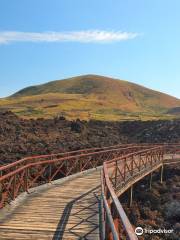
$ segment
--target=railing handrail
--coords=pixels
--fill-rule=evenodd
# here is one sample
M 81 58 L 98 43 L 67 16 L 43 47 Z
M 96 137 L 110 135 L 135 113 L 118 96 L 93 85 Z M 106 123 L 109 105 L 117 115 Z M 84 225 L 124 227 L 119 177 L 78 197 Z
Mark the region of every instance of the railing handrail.
M 58 176 L 65 176 L 94 167 L 96 167 L 103 164 L 105 184 L 115 205 L 122 223 L 128 236 L 130 240 L 134 240 L 138 238 L 130 238 L 129 236 L 134 233 L 133 229 L 119 201 L 113 188 L 113 178 L 110 179 L 108 173 L 108 167 L 113 166 L 112 164 L 117 163 L 123 160 L 131 159 L 134 155 L 134 160 L 138 155 L 143 158 L 147 154 L 159 153 L 154 156 L 161 161 L 163 155 L 167 150 L 169 145 L 174 151 L 180 148 L 180 144 L 127 144 L 125 145 L 116 145 L 108 147 L 80 150 L 56 154 L 35 156 L 22 159 L 4 166 L 0 167 L 0 186 L 3 190 L 0 189 L 0 209 L 6 204 L 7 200 L 13 199 L 23 191 L 27 191 L 30 187 L 39 185 L 47 181 L 51 181 L 58 174 Z M 115 228 L 112 226 L 112 232 L 114 235 L 115 240 L 116 236 Z M 104 205 L 108 207 L 109 202 L 104 200 Z M 111 225 L 113 221 L 109 215 L 109 221 Z M 122 154 L 124 154 L 123 156 L 117 157 Z M 77 152 L 77 155 L 72 155 Z M 105 192 L 103 196 L 106 196 Z
M 68 160 L 69 159 L 75 158 L 73 157 L 88 156 L 95 155 L 101 153 L 107 153 L 113 150 L 114 151 L 119 150 L 117 149 L 122 150 L 126 150 L 128 149 L 138 147 L 142 147 L 146 145 L 133 145 L 131 146 L 130 144 L 130 146 L 123 148 L 114 148 L 106 150 L 99 151 L 95 152 L 85 153 L 78 155 L 67 156 L 63 157 L 62 155 L 62 159 L 66 159 L 65 158 Z M 22 163 L 24 161 L 29 160 L 33 160 L 39 158 L 44 158 L 45 155 L 45 159 L 47 157 L 57 156 L 58 155 L 62 153 L 60 153 L 58 154 L 44 155 L 40 155 L 36 157 L 36 156 L 25 158 L 18 160 L 12 163 L 10 163 L 6 165 L 0 167 L 0 171 L 6 170 L 6 169 L 16 166 L 20 163 Z M 72 152 L 67 152 L 70 153 L 74 153 L 74 151 Z M 80 150 L 79 150 L 80 152 L 82 151 Z M 97 148 L 100 149 L 102 148 Z
M 104 188 L 103 192 L 105 191 L 108 195 L 108 197 L 110 193 L 111 199 L 111 203 L 109 204 L 114 204 L 113 206 L 115 207 L 118 214 L 120 220 L 125 230 L 127 239 L 132 240 L 136 240 L 138 239 L 130 222 L 116 194 L 110 179 L 108 172 L 108 167 L 117 166 L 117 162 L 124 160 L 128 161 L 127 159 L 132 160 L 131 156 L 132 157 L 139 156 L 143 157 L 140 155 L 143 154 L 146 156 L 148 156 L 144 154 L 151 154 L 155 151 L 155 152 L 158 151 L 159 155 L 159 161 L 157 164 L 159 167 L 159 163 L 162 165 L 164 164 L 163 159 L 161 154 L 164 154 L 166 151 L 168 146 L 171 147 L 180 147 L 180 144 L 163 144 L 152 148 L 127 154 L 118 158 L 118 157 L 103 163 L 102 175 L 104 176 L 104 181 L 102 176 L 102 179 L 101 177 L 102 188 Z M 112 234 L 113 233 L 115 227 L 111 222 L 110 226 Z M 114 165 L 111 164 L 115 163 L 114 164 Z
M 150 148 L 143 150 L 127 154 L 113 159 L 106 162 L 106 164 L 111 164 L 111 163 L 116 161 L 120 161 L 124 159 L 129 157 L 134 156 L 141 154 L 146 153 L 149 151 L 155 150 L 160 148 L 163 149 L 163 146 L 158 146 Z
M 128 148 L 120 148 L 115 149 L 107 150 L 91 153 L 84 154 L 72 156 L 69 156 L 55 159 L 45 160 L 38 161 L 31 163 L 27 162 L 27 164 L 23 166 L 19 167 L 19 168 L 12 171 L 11 172 L 4 175 L 0 176 L 0 181 L 1 181 L 20 172 L 25 169 L 35 166 L 40 165 L 53 164 L 53 163 L 67 160 L 68 161 L 78 158 L 81 158 L 98 154 L 107 153 L 113 150 L 127 150 L 132 148 L 132 147 L 126 147 Z M 12 167 L 12 165 L 10 164 L 5 166 L 3 167 L 7 167 L 6 169 L 9 167 Z M 1 169 L 0 167 L 0 171 L 5 169 L 2 167 Z M 145 150 L 141 151 L 138 152 L 143 153 Z M 127 156 L 132 155 L 130 154 L 126 155 L 124 156 Z M 133 148 L 136 148 L 138 146 L 134 146 Z M 122 158 L 123 160 L 123 157 Z
M 92 168 L 97 167 L 103 164 L 103 162 L 111 159 L 123 154 L 142 149 L 147 148 L 147 144 L 136 145 L 130 144 L 126 145 L 116 145 L 108 147 L 102 148 L 98 148 L 98 151 L 94 152 L 93 153 L 91 148 L 88 153 L 82 150 L 78 151 L 78 154 L 73 155 L 73 154 L 69 156 L 66 152 L 64 155 L 66 156 L 55 154 L 53 159 L 52 155 L 48 155 L 49 158 L 43 158 L 44 155 L 39 158 L 34 157 L 30 158 L 26 161 L 23 159 L 7 165 L 0 167 L 0 208 L 4 207 L 6 203 L 14 199 L 21 193 L 24 191 L 28 191 L 29 188 L 40 185 L 53 180 L 59 177 L 63 177 Z
M 113 146 L 101 148 L 90 148 L 78 150 L 66 152 L 58 153 L 50 154 L 40 155 L 36 155 L 28 157 L 23 158 L 15 161 L 16 162 L 5 164 L 7 165 L 0 166 L 0 171 L 3 170 L 4 170 L 8 167 L 12 167 L 16 165 L 25 161 L 29 161 L 35 159 L 42 158 L 46 158 L 51 157 L 49 158 L 56 156 L 66 154 L 66 155 L 74 153 L 89 151 L 89 150 L 94 151 L 102 149 L 104 149 L 117 146 L 119 145 L 113 145 Z
M 118 212 L 120 218 L 125 230 L 129 240 L 136 240 L 138 239 L 130 222 L 122 206 L 119 201 L 118 197 L 117 197 L 115 192 L 113 188 L 108 175 L 108 171 L 106 165 L 106 163 L 105 162 L 103 167 L 104 173 L 106 184 L 107 187 Z

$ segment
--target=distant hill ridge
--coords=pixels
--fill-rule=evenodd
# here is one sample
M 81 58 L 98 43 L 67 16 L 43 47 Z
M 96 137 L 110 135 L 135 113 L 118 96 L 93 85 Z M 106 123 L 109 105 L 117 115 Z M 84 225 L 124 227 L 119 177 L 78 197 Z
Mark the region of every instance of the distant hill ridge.
M 94 75 L 82 75 L 84 76 L 73 77 L 68 79 L 52 81 L 41 85 L 33 86 L 22 89 L 6 99 L 0 100 L 0 107 L 11 110 L 21 116 L 29 118 L 30 117 L 50 117 L 58 115 L 64 115 L 68 118 L 72 119 L 76 118 L 87 119 L 92 118 L 102 120 L 145 119 L 167 118 L 171 118 L 170 109 L 180 107 L 180 100 L 176 98 L 163 93 L 146 88 L 137 84 L 122 80 L 114 79 L 109 77 Z

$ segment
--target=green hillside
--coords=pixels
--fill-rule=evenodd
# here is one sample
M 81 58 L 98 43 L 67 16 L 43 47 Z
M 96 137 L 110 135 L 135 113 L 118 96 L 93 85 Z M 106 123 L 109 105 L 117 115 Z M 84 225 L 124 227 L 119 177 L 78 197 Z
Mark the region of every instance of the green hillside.
M 47 118 L 59 115 L 63 115 L 69 119 L 79 118 L 84 119 L 114 120 L 135 119 L 168 119 L 178 115 L 173 115 L 169 114 L 171 108 L 175 108 L 180 107 L 180 100 L 171 96 L 155 91 L 149 89 L 136 84 L 121 80 L 114 79 L 106 77 L 94 75 L 86 75 L 62 80 L 53 81 L 45 84 L 29 87 L 21 90 L 9 97 L 0 100 L 0 108 L 11 110 L 22 117 L 27 118 L 34 118 L 43 117 Z

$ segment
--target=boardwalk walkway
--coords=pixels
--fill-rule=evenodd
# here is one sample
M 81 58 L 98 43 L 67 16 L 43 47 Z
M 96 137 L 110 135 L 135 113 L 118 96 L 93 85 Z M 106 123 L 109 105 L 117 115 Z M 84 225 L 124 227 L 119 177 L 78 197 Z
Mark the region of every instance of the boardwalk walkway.
M 63 239 L 66 240 L 81 239 L 94 240 L 99 239 L 99 210 L 100 180 L 100 170 L 96 170 L 84 175 L 80 175 L 72 180 L 54 184 L 49 188 L 37 191 L 28 195 L 23 204 L 16 207 L 12 214 L 11 214 L 4 219 L 0 221 L 0 239 L 2 240 L 6 239 L 11 240 L 59 240 Z

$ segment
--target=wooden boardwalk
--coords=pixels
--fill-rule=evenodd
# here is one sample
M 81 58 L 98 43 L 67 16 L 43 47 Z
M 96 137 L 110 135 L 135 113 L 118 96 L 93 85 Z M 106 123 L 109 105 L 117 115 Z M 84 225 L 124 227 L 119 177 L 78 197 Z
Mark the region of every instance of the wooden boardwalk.
M 15 208 L 15 210 L 8 216 L 4 219 L 0 221 L 0 240 L 60 240 L 62 239 L 66 240 L 81 239 L 94 240 L 99 239 L 99 216 L 100 174 L 100 169 L 87 174 L 79 176 L 70 181 L 66 181 L 63 183 L 57 183 L 52 185 L 52 187 L 29 194 L 22 204 Z

